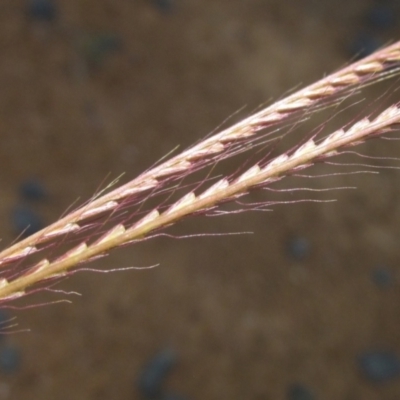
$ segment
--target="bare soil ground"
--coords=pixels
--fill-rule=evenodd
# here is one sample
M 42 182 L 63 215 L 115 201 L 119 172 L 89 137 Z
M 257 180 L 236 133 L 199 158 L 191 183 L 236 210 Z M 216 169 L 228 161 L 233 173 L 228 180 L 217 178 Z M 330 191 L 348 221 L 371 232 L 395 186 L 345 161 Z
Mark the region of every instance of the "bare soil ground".
M 176 350 L 180 361 L 166 382 L 169 389 L 193 399 L 284 399 L 291 383 L 305 384 L 321 399 L 399 399 L 400 381 L 377 385 L 365 381 L 358 368 L 357 355 L 368 349 L 387 349 L 400 352 L 399 229 L 400 174 L 396 171 L 382 170 L 379 176 L 349 176 L 333 178 L 327 186 L 359 186 L 357 191 L 342 191 L 332 194 L 339 202 L 323 204 L 305 203 L 278 207 L 271 213 L 187 220 L 179 233 L 254 231 L 253 235 L 202 238 L 182 240 L 157 239 L 144 245 L 120 250 L 93 266 L 105 269 L 161 263 L 156 269 L 105 274 L 80 273 L 59 287 L 82 293 L 82 297 L 66 297 L 74 303 L 45 306 L 16 312 L 21 327 L 32 331 L 13 335 L 5 339 L 21 348 L 22 360 L 18 373 L 0 376 L 0 399 L 140 399 L 136 384 L 140 369 L 157 350 L 169 347 Z M 135 176 L 180 144 L 182 149 L 215 129 L 219 124 L 246 106 L 241 115 L 297 86 L 313 81 L 344 64 L 351 57 L 346 49 L 363 26 L 363 15 L 372 2 L 273 0 L 267 2 L 259 0 L 175 0 L 172 12 L 164 13 L 150 0 L 59 0 L 57 20 L 50 24 L 31 21 L 26 14 L 26 3 L 21 0 L 2 0 L 0 7 L 0 188 L 1 237 L 4 246 L 15 237 L 10 219 L 10 210 L 19 202 L 18 187 L 26 178 L 37 177 L 50 193 L 48 200 L 34 207 L 48 224 L 78 199 L 88 199 L 98 187 L 125 172 L 124 180 Z M 298 262 L 287 254 L 286 243 L 291 236 L 306 238 L 311 252 Z M 394 283 L 384 290 L 371 281 L 371 272 L 380 264 L 392 271 Z M 104 34 L 120 38 L 119 50 L 104 56 L 92 41 Z M 381 149 L 380 155 L 399 155 L 400 147 L 394 142 Z M 379 38 L 383 41 L 400 37 L 395 29 Z M 64 298 L 60 296 L 32 298 L 31 303 Z M 367 152 L 374 153 L 375 144 L 367 144 Z

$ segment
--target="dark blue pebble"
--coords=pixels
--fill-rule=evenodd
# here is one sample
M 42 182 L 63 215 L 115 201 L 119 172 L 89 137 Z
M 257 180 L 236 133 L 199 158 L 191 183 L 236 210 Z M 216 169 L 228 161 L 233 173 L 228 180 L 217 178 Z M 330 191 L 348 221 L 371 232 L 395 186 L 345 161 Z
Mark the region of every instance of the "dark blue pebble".
M 359 356 L 359 367 L 366 378 L 374 382 L 384 382 L 396 378 L 400 377 L 400 360 L 397 355 L 391 352 L 387 351 L 372 351 L 370 352 L 365 352 Z
M 122 48 L 122 42 L 119 36 L 110 33 L 102 33 L 95 35 L 90 35 L 83 39 L 82 48 L 83 55 L 89 63 L 95 66 L 101 64 L 107 56 L 114 53 Z
M 36 20 L 51 22 L 55 19 L 57 12 L 56 7 L 53 1 L 49 0 L 30 0 L 28 7 L 28 13 L 30 17 Z
M 356 58 L 358 60 L 363 58 L 371 54 L 379 49 L 383 45 L 380 41 L 370 34 L 366 33 L 362 33 L 350 44 L 349 49 L 351 56 Z
M 389 270 L 382 267 L 378 267 L 372 271 L 372 279 L 375 284 L 379 287 L 381 288 L 385 288 L 389 287 L 392 283 L 393 282 L 393 278 L 391 273 Z
M 163 350 L 157 354 L 149 361 L 140 374 L 138 381 L 138 388 L 143 397 L 150 399 L 158 398 L 162 393 L 164 383 L 169 372 L 176 363 L 176 353 L 170 349 Z
M 389 29 L 394 26 L 395 22 L 395 15 L 393 10 L 390 6 L 382 5 L 377 5 L 372 7 L 367 14 L 367 21 L 371 27 L 376 29 L 383 30 Z
M 288 400 L 314 400 L 315 398 L 313 392 L 305 386 L 301 384 L 292 384 L 289 388 L 288 390 L 287 397 Z
M 43 228 L 44 226 L 40 217 L 31 209 L 24 206 L 18 206 L 13 210 L 12 217 L 13 227 L 17 234 L 22 234 L 23 237 L 27 237 L 35 233 Z
M 22 199 L 29 201 L 39 201 L 44 199 L 47 195 L 47 193 L 44 187 L 40 182 L 40 181 L 34 179 L 30 179 L 22 183 L 19 190 Z
M 297 261 L 299 261 L 303 260 L 309 255 L 310 249 L 310 244 L 308 240 L 306 238 L 302 237 L 294 237 L 290 238 L 287 244 L 287 251 L 289 256 Z
M 173 0 L 153 0 L 154 5 L 163 13 L 165 14 L 170 13 L 173 11 Z
M 5 373 L 15 373 L 19 369 L 21 358 L 18 348 L 11 346 L 3 346 L 0 350 L 0 370 Z
M 114 34 L 108 33 L 102 33 L 104 34 L 100 34 L 96 37 L 94 37 L 94 43 L 96 43 L 98 47 L 101 51 L 108 52 L 116 51 L 121 49 L 122 47 L 122 43 L 121 38 Z

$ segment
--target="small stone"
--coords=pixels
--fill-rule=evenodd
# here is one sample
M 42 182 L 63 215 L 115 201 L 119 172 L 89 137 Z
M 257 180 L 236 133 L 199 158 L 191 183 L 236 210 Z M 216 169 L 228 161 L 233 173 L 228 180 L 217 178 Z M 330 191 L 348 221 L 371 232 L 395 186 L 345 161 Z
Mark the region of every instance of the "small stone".
M 84 57 L 89 65 L 93 67 L 100 66 L 108 55 L 114 53 L 122 48 L 122 43 L 121 39 L 117 35 L 106 32 L 102 33 L 82 36 L 84 37 L 81 40 L 80 46 L 83 57 Z
M 44 199 L 47 195 L 47 193 L 40 181 L 33 179 L 29 179 L 21 184 L 20 189 L 19 191 L 22 198 L 23 199 L 27 201 L 39 201 Z
M 297 384 L 292 384 L 289 388 L 287 395 L 287 399 L 290 400 L 315 400 L 315 396 L 314 395 L 307 387 L 301 384 L 295 383 Z
M 19 349 L 13 346 L 3 346 L 0 350 L 0 370 L 5 373 L 15 373 L 19 368 L 21 359 Z
M 308 240 L 306 238 L 302 237 L 294 237 L 290 238 L 287 244 L 287 251 L 289 256 L 297 261 L 301 261 L 305 259 L 309 254 L 310 250 L 310 244 Z
M 389 29 L 395 25 L 395 17 L 393 9 L 389 6 L 385 5 L 376 5 L 370 9 L 366 16 L 367 21 L 371 27 L 377 29 L 381 30 L 385 30 Z
M 138 388 L 143 397 L 149 399 L 153 399 L 161 395 L 164 383 L 169 372 L 176 363 L 176 353 L 170 349 L 165 350 L 160 352 L 151 359 L 143 369 L 138 380 Z
M 153 0 L 154 5 L 163 13 L 166 14 L 168 14 L 172 12 L 174 7 L 173 0 Z
M 40 21 L 44 21 L 49 22 L 53 21 L 56 17 L 57 12 L 56 7 L 53 1 L 49 0 L 30 0 L 28 6 L 28 13 L 31 18 Z
M 372 351 L 363 353 L 359 357 L 359 367 L 366 378 L 374 382 L 384 382 L 396 378 L 400 377 L 400 360 L 396 354 L 392 352 L 386 351 Z
M 363 58 L 371 54 L 379 49 L 383 45 L 380 41 L 373 36 L 367 33 L 362 33 L 350 44 L 349 49 L 350 55 L 354 57 L 358 60 Z
M 24 206 L 18 206 L 13 210 L 12 217 L 13 227 L 17 234 L 21 234 L 22 232 L 22 237 L 27 237 L 35 233 L 43 228 L 44 226 L 40 217 L 31 209 Z
M 387 269 L 383 267 L 378 267 L 372 271 L 372 279 L 375 284 L 379 287 L 385 289 L 383 288 L 388 288 L 393 282 L 393 278 L 391 272 Z

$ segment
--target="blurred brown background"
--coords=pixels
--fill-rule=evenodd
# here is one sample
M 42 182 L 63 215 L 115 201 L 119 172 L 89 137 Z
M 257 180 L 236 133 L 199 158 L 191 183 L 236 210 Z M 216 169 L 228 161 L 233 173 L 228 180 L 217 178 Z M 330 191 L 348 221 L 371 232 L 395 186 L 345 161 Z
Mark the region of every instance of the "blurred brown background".
M 59 287 L 80 292 L 82 297 L 68 297 L 74 304 L 52 305 L 10 313 L 18 317 L 19 326 L 31 331 L 2 338 L 2 346 L 15 346 L 20 353 L 20 366 L 12 373 L 0 372 L 0 399 L 140 399 L 137 382 L 142 367 L 161 349 L 174 349 L 179 360 L 165 381 L 166 392 L 179 393 L 187 399 L 399 399 L 400 380 L 394 379 L 378 384 L 365 379 L 357 361 L 362 352 L 377 349 L 400 353 L 399 228 L 400 172 L 382 169 L 379 176 L 347 176 L 334 180 L 333 186 L 358 186 L 358 190 L 333 193 L 336 203 L 318 204 L 309 203 L 277 207 L 272 213 L 189 220 L 185 225 L 189 232 L 221 232 L 254 231 L 252 235 L 175 240 L 157 239 L 148 244 L 118 251 L 93 266 L 108 268 L 162 264 L 156 269 L 106 274 L 80 273 Z M 0 206 L 2 246 L 16 237 L 11 210 L 21 201 L 18 192 L 21 183 L 32 178 L 39 180 L 50 195 L 32 207 L 49 224 L 78 199 L 88 199 L 98 187 L 125 172 L 124 180 L 132 178 L 177 146 L 184 148 L 204 136 L 245 105 L 244 115 L 264 102 L 276 98 L 299 84 L 308 84 L 345 63 L 363 39 L 367 46 L 399 39 L 400 33 L 394 24 L 390 29 L 373 28 L 365 18 L 375 1 L 185 0 L 55 0 L 53 15 L 46 19 L 32 9 L 32 1 L 2 0 L 0 6 Z M 287 249 L 290 238 L 305 244 L 305 254 L 298 257 Z M 373 279 L 376 268 L 382 268 L 391 281 L 387 284 Z M 391 142 L 383 154 L 400 154 L 397 142 Z M 306 388 L 293 398 L 293 384 Z M 46 299 L 66 298 L 60 294 Z

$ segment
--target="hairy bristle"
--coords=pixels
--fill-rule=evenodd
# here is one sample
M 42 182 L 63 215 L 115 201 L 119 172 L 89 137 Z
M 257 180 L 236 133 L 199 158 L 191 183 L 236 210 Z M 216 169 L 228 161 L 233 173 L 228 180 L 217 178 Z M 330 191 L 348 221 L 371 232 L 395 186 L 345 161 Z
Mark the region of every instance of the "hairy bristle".
M 176 201 L 177 195 L 149 212 L 145 209 L 123 221 L 121 216 L 135 204 L 140 205 L 146 200 L 166 190 L 172 191 L 168 185 L 212 163 L 246 150 L 259 132 L 307 112 L 311 112 L 367 84 L 395 73 L 400 64 L 400 41 L 319 81 L 269 106 L 234 125 L 208 138 L 144 173 L 130 182 L 90 201 L 43 230 L 11 246 L 0 253 L 0 265 L 19 265 L 50 243 L 63 243 L 58 255 L 45 256 L 42 261 L 26 263 L 15 274 L 5 274 L 0 280 L 0 301 L 6 301 L 25 295 L 30 287 L 45 280 L 65 276 L 67 272 L 80 264 L 104 255 L 112 249 L 145 237 L 151 233 L 176 222 L 185 216 L 197 214 L 206 210 L 215 209 L 223 203 L 244 196 L 252 189 L 263 187 L 295 172 L 340 154 L 342 150 L 380 135 L 395 128 L 400 122 L 400 111 L 396 105 L 391 106 L 374 118 L 362 118 L 347 129 L 338 129 L 321 140 L 309 139 L 289 151 L 275 157 L 255 163 L 242 172 L 220 179 L 207 189 L 191 188 Z M 76 238 L 72 245 L 71 238 Z

